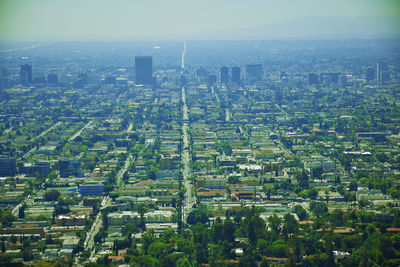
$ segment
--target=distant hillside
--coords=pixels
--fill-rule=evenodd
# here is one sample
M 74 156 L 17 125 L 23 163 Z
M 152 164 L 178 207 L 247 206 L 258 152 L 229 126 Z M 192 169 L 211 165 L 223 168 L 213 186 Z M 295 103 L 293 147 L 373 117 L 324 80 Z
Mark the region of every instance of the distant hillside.
M 219 32 L 213 32 L 198 34 L 189 36 L 195 39 L 263 39 L 286 38 L 363 38 L 386 37 L 400 37 L 400 16 L 394 16 L 392 17 L 310 17 L 292 20 L 281 23 L 265 25 L 257 27 L 235 30 Z

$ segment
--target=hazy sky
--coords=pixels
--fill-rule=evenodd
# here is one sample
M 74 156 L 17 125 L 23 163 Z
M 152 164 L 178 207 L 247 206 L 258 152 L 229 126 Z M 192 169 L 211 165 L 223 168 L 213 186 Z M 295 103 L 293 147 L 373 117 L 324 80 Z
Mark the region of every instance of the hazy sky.
M 196 0 L 51 0 L 0 0 L 0 40 L 29 40 L 33 41 L 50 40 L 117 40 L 144 39 L 148 37 L 182 36 L 186 33 L 205 32 L 243 28 L 286 21 L 297 18 L 315 16 L 383 16 L 400 15 L 400 0 Z

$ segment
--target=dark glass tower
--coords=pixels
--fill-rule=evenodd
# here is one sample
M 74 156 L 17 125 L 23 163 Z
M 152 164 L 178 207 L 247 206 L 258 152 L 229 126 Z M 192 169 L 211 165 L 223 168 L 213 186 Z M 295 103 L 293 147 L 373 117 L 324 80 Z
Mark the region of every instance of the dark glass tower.
M 240 83 L 241 81 L 241 71 L 240 67 L 236 66 L 235 66 L 233 67 L 232 68 L 232 82 L 235 83 Z
M 263 72 L 262 71 L 262 65 L 260 64 L 253 64 L 251 65 L 246 65 L 246 72 L 247 80 L 250 82 L 261 81 L 262 79 Z
M 309 73 L 308 76 L 308 84 L 318 84 L 319 80 L 318 82 L 318 75 L 314 73 Z
M 377 83 L 379 84 L 383 84 L 390 80 L 390 77 L 389 70 L 387 62 L 383 61 L 379 61 L 381 62 L 377 63 Z
M 135 77 L 136 84 L 152 84 L 152 56 L 136 56 L 135 59 Z
M 372 67 L 370 67 L 366 69 L 366 80 L 369 82 L 375 79 L 376 77 L 376 72 L 374 68 Z
M 20 83 L 23 85 L 27 85 L 31 83 L 32 83 L 32 65 L 26 64 L 20 66 Z
M 47 83 L 52 84 L 57 84 L 58 82 L 58 78 L 57 74 L 48 74 L 47 79 Z
M 227 67 L 221 67 L 220 72 L 220 77 L 221 83 L 228 83 L 229 81 L 229 68 Z

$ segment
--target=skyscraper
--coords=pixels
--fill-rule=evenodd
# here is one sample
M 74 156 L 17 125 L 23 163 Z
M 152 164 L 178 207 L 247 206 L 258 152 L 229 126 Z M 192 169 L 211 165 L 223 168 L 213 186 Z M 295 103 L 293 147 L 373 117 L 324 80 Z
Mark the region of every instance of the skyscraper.
M 208 84 L 210 85 L 214 85 L 215 84 L 217 79 L 216 76 L 217 75 L 212 75 L 214 74 L 208 76 Z
M 74 80 L 73 87 L 75 89 L 83 89 L 88 83 L 88 75 L 86 73 L 83 73 L 79 74 L 75 81 Z
M 153 83 L 152 74 L 152 56 L 135 56 L 135 77 L 136 84 L 151 84 Z
M 221 67 L 220 72 L 220 77 L 221 83 L 228 83 L 229 81 L 229 68 L 227 67 Z
M 0 89 L 5 88 L 9 88 L 10 86 L 10 81 L 8 77 L 8 74 L 5 68 L 1 68 L 0 66 Z
M 57 74 L 48 74 L 47 79 L 47 83 L 50 84 L 54 84 L 54 85 L 58 83 L 58 78 Z
M 20 66 L 20 83 L 23 85 L 27 85 L 31 83 L 32 81 L 32 65 L 26 64 Z
M 308 76 L 308 84 L 318 84 L 318 75 L 314 73 L 309 73 Z
M 241 71 L 240 67 L 236 66 L 235 66 L 233 67 L 232 68 L 232 82 L 235 83 L 240 83 L 241 81 Z
M 388 81 L 390 78 L 389 70 L 387 62 L 383 61 L 382 61 L 378 63 L 377 64 L 377 82 L 378 84 L 382 84 Z
M 372 67 L 368 67 L 366 70 L 366 80 L 369 82 L 375 79 L 375 69 Z
M 116 77 L 114 76 L 106 76 L 104 81 L 106 85 L 107 84 L 116 84 Z
M 13 176 L 16 174 L 16 159 L 14 158 L 10 158 L 7 156 L 1 155 L 0 158 L 0 177 L 4 177 Z
M 246 76 L 248 81 L 250 82 L 261 81 L 263 73 L 262 72 L 262 65 L 260 64 L 254 64 L 250 65 L 246 65 Z

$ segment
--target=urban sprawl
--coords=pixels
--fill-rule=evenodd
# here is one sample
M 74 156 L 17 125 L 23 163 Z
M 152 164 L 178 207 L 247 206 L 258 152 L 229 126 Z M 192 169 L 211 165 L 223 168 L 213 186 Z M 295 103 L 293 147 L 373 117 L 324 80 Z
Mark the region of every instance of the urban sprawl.
M 296 266 L 400 266 L 400 260 L 400 131 L 400 55 L 391 40 L 289 41 L 265 42 L 110 43 L 46 43 L 2 51 L 0 55 L 0 266 L 11 266 Z

